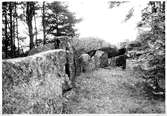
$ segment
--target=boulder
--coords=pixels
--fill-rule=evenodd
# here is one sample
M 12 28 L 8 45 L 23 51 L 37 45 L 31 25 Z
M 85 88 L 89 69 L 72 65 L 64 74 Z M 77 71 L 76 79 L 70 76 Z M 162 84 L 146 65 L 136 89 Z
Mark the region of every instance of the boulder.
M 80 57 L 81 55 L 87 53 L 83 50 L 85 49 L 80 48 L 82 49 L 77 49 L 73 48 L 74 60 L 75 72 L 75 76 L 79 76 L 81 72 L 81 61 Z
M 108 60 L 109 66 L 114 67 L 116 66 L 116 59 L 117 58 L 113 57 Z
M 103 51 L 97 50 L 95 54 L 92 58 L 93 58 L 95 62 L 95 66 L 96 68 L 100 68 L 101 67 L 102 68 L 108 65 L 108 54 L 107 53 Z
M 89 70 L 88 66 L 89 68 L 89 63 L 91 59 L 91 58 L 88 54 L 84 53 L 86 54 L 81 54 L 80 58 L 79 56 L 80 64 L 80 68 L 81 72 L 88 72 Z
M 96 69 L 95 63 L 95 59 L 92 57 L 89 61 L 87 68 L 88 71 L 90 72 Z
M 100 58 L 101 62 L 100 63 L 100 67 L 103 68 L 108 66 L 108 55 L 105 51 L 101 56 Z
M 65 36 L 58 36 L 60 37 L 55 37 L 54 39 L 50 41 L 51 42 L 42 46 L 39 46 L 35 48 L 33 48 L 30 50 L 28 55 L 30 55 L 28 56 L 32 55 L 42 52 L 50 50 L 58 49 L 62 49 L 66 50 L 66 54 L 65 57 L 67 62 L 66 65 L 66 69 L 65 67 L 67 74 L 68 72 L 68 77 L 69 75 L 71 82 L 72 80 L 72 83 L 75 78 L 75 72 L 74 57 L 74 51 L 71 45 L 71 39 L 69 37 Z
M 66 57 L 67 54 L 65 50 L 59 50 L 61 49 L 57 50 L 51 50 L 30 56 L 22 58 L 11 59 L 2 61 L 2 103 L 2 112 L 5 114 L 13 114 L 28 113 L 32 114 L 51 113 L 62 113 L 63 109 L 63 90 L 69 89 L 71 86 L 71 82 L 67 74 L 66 73 L 65 66 L 67 62 Z
M 100 56 L 105 52 L 101 51 L 98 50 L 98 52 L 97 50 L 93 58 L 94 59 L 96 68 L 100 68 L 100 61 L 101 63 Z

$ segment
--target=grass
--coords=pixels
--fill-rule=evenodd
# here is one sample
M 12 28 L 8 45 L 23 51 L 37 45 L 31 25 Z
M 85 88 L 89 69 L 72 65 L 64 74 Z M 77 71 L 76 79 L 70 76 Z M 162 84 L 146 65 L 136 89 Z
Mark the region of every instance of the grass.
M 128 69 L 124 70 L 120 68 L 112 68 L 110 67 L 106 69 L 99 69 L 92 72 L 87 73 L 83 73 L 79 76 L 77 78 L 76 83 L 76 87 L 73 91 L 73 96 L 72 94 L 69 98 L 69 102 L 66 104 L 69 112 L 66 113 L 119 113 L 164 113 L 165 111 L 165 104 L 164 100 L 156 99 L 155 99 L 149 95 L 145 88 L 145 84 L 144 79 L 143 79 L 135 72 L 128 67 Z

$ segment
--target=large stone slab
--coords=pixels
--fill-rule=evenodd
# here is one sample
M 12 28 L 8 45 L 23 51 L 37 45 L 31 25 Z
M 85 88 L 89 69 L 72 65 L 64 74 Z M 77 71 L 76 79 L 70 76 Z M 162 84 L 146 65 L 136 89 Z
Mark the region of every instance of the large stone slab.
M 51 42 L 42 46 L 39 46 L 30 50 L 29 52 L 29 56 L 32 55 L 46 51 L 51 50 L 58 49 L 62 49 L 66 50 L 66 52 L 65 57 L 67 62 L 66 65 L 66 69 L 65 67 L 67 74 L 68 72 L 68 76 L 69 76 L 71 81 L 74 81 L 76 73 L 75 75 L 75 73 L 76 67 L 74 63 L 75 63 L 74 60 L 74 51 L 71 45 L 71 38 L 70 38 L 66 36 L 58 36 L 60 37 L 55 37 L 54 39 L 50 41 Z
M 65 50 L 59 50 L 51 50 L 34 55 L 23 58 L 11 59 L 2 61 L 2 103 L 3 101 L 2 107 L 2 111 L 4 114 L 29 113 L 36 113 L 34 114 L 43 113 L 62 113 L 63 107 L 63 99 L 62 95 L 63 90 L 64 90 L 71 86 L 71 83 L 66 73 L 65 64 L 67 63 L 66 56 L 67 54 Z

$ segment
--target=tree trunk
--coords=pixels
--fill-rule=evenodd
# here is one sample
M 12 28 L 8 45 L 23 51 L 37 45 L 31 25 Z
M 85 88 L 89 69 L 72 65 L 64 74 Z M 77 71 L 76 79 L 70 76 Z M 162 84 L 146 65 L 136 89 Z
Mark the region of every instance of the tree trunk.
M 16 19 L 16 34 L 17 42 L 18 50 L 18 54 L 20 54 L 20 49 L 19 42 L 18 33 L 19 35 L 18 30 L 18 18 L 17 14 L 18 16 L 17 11 L 17 7 L 15 3 L 15 7 Z
M 17 7 L 17 3 L 15 1 L 15 15 L 16 13 L 15 19 L 16 23 L 15 28 L 15 32 L 16 30 L 15 36 L 17 40 L 17 53 L 19 56 L 20 52 L 19 40 L 18 33 L 19 35 L 18 28 L 19 24 L 18 26 L 18 20 Z
M 4 16 L 5 14 L 5 58 L 9 57 L 8 56 L 8 39 L 7 26 L 8 22 L 7 17 L 7 9 L 8 8 L 5 8 L 4 12 L 5 10 Z M 7 3 L 5 4 L 6 6 L 7 7 L 7 5 L 6 5 Z
M 28 29 L 30 40 L 29 47 L 30 45 L 30 50 L 34 47 L 33 38 L 34 37 L 33 32 L 32 19 L 35 13 L 34 4 L 33 2 L 27 2 L 26 16 L 27 26 L 28 24 Z
M 12 16 L 13 18 L 12 14 L 13 8 L 11 1 L 9 5 L 9 9 L 10 15 L 9 13 L 10 17 L 10 40 L 11 44 L 10 42 L 11 48 L 11 57 L 14 57 L 14 47 L 13 43 L 14 45 L 13 40 L 13 20 Z
M 38 35 L 36 22 L 36 16 L 34 15 L 35 28 L 36 33 L 35 31 L 36 37 L 35 44 L 36 45 L 38 46 L 37 41 L 38 37 L 37 36 Z
M 34 45 L 33 40 L 33 31 L 32 22 L 31 22 L 27 24 L 29 25 L 29 30 L 30 42 L 30 49 L 32 49 Z
M 13 15 L 13 49 L 15 49 L 13 50 L 15 52 L 13 54 L 14 55 L 14 58 L 16 56 L 16 46 L 15 46 L 15 39 L 16 39 L 16 29 L 15 28 L 16 28 L 16 22 L 15 19 L 16 17 Z M 15 3 L 13 4 L 14 5 L 13 7 L 14 9 L 13 9 L 15 13 Z M 13 13 L 14 14 L 14 13 Z
M 45 17 L 45 2 L 43 2 L 43 10 L 42 14 L 43 12 L 42 18 L 43 30 L 43 44 L 46 44 L 46 30 Z

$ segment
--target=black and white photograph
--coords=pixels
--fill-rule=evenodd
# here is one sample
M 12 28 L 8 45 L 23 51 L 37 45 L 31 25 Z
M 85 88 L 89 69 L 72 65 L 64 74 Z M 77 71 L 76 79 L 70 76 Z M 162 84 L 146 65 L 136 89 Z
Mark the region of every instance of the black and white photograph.
M 165 114 L 165 80 L 165 18 L 166 0 L 161 0 L 154 1 L 144 0 L 115 1 L 111 0 L 74 0 L 58 1 L 50 0 L 42 1 L 7 1 L 3 0 L 1 3 L 1 53 L 1 81 L 2 79 L 1 108 L 2 114 L 92 114 Z

